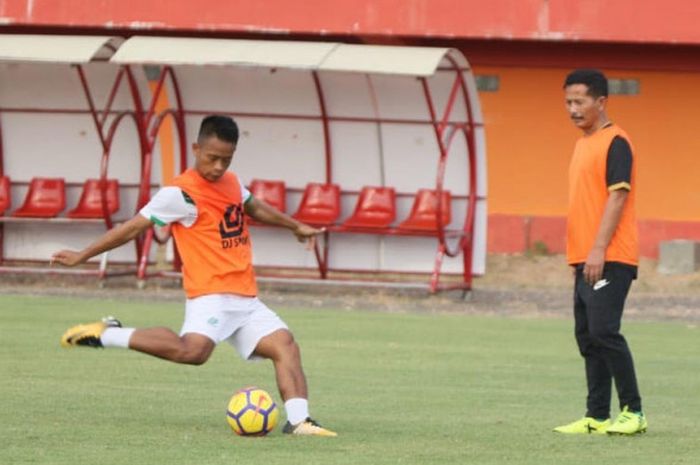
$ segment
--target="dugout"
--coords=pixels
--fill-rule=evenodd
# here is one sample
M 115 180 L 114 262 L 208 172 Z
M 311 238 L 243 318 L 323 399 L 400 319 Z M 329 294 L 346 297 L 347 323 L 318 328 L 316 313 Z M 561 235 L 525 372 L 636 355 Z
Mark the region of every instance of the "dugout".
M 446 48 L 380 46 L 333 43 L 156 37 L 20 36 L 0 36 L 0 173 L 8 179 L 10 199 L 0 222 L 4 265 L 45 260 L 56 247 L 83 247 L 96 233 L 135 213 L 158 187 L 192 162 L 188 151 L 202 116 L 211 113 L 229 114 L 238 121 L 242 133 L 232 167 L 256 195 L 283 202 L 284 210 L 328 229 L 315 255 L 295 246 L 284 230 L 253 225 L 254 261 L 264 276 L 285 268 L 287 277 L 309 276 L 302 271 L 316 269 L 320 278 L 331 279 L 341 271 L 372 277 L 385 272 L 429 274 L 429 288 L 436 292 L 442 272 L 461 276 L 454 287 L 470 288 L 472 275 L 485 272 L 486 190 L 486 161 L 482 119 L 474 80 L 468 62 L 458 51 Z M 96 179 L 99 218 L 77 219 L 61 211 L 48 218 L 15 217 L 37 177 L 64 179 L 67 211 L 80 204 L 88 178 Z M 151 234 L 111 253 L 109 262 L 140 263 L 139 278 L 172 274 L 149 266 L 155 259 Z M 117 180 L 118 211 L 108 202 L 109 180 Z M 171 248 L 166 257 L 177 267 L 177 255 Z M 17 266 L 2 266 L 2 272 L 17 272 Z M 70 41 L 81 53 L 68 54 Z M 102 276 L 108 269 L 103 259 Z

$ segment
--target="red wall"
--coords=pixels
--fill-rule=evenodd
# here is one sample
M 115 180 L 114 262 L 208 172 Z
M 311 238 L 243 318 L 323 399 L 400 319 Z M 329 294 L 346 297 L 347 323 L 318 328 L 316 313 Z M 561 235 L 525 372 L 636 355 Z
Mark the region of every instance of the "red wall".
M 529 250 L 553 253 L 565 253 L 566 227 L 566 217 L 544 217 L 520 215 L 490 214 L 488 220 L 487 253 L 504 253 L 509 254 L 525 252 Z M 700 241 L 700 222 L 686 221 L 648 220 L 639 220 L 640 256 L 650 258 L 657 258 L 659 253 L 659 242 L 675 239 L 687 239 Z
M 700 13 L 700 3 L 696 0 L 665 0 L 661 7 L 659 2 L 631 0 L 331 0 L 307 0 L 303 2 L 291 2 L 287 0 L 233 0 L 205 2 L 186 0 L 4 0 L 0 2 L 0 24 L 59 27 L 68 26 L 90 28 L 146 30 L 188 30 L 200 33 L 214 31 L 234 33 L 255 32 L 270 34 L 303 33 L 325 35 L 375 35 L 459 38 L 571 41 L 596 41 L 700 44 L 700 29 L 696 26 Z

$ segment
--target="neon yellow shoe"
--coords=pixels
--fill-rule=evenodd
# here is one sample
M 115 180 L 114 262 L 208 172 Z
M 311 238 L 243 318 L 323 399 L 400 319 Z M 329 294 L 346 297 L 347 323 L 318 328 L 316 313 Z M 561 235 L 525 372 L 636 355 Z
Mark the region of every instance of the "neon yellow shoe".
M 571 423 L 554 428 L 552 431 L 565 434 L 596 434 L 601 435 L 605 434 L 607 429 L 611 424 L 610 419 L 608 419 L 601 421 L 595 419 L 591 417 L 585 417 Z
M 102 319 L 102 321 L 88 324 L 81 324 L 70 328 L 62 335 L 60 342 L 61 346 L 68 348 L 76 346 L 86 346 L 96 348 L 103 347 L 100 338 L 105 329 L 111 327 L 121 327 L 121 323 L 115 318 L 110 316 Z
M 300 435 L 322 436 L 329 437 L 336 437 L 337 433 L 322 427 L 315 421 L 309 418 L 295 425 L 291 425 L 288 421 L 283 428 L 283 433 L 287 434 Z
M 632 435 L 646 432 L 648 424 L 644 414 L 640 412 L 633 412 L 629 411 L 627 406 L 625 406 L 622 412 L 618 416 L 610 427 L 607 429 L 607 433 L 611 435 Z

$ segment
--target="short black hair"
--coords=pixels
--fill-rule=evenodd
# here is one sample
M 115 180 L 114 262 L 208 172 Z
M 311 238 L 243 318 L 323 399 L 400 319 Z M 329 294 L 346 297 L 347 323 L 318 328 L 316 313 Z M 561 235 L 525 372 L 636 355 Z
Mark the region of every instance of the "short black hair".
M 594 69 L 576 69 L 567 75 L 563 88 L 565 88 L 571 85 L 578 84 L 583 84 L 587 86 L 588 90 L 587 94 L 595 98 L 608 96 L 608 81 L 605 75 L 600 70 Z
M 198 135 L 198 143 L 201 143 L 208 138 L 214 136 L 221 140 L 235 144 L 237 144 L 239 137 L 239 130 L 237 124 L 231 117 L 222 115 L 207 115 L 202 121 Z

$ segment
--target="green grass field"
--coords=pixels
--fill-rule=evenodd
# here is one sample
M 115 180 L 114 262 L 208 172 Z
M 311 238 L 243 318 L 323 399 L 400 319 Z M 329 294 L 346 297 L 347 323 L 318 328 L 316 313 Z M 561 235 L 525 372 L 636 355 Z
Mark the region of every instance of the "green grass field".
M 77 464 L 466 464 L 696 464 L 700 462 L 700 328 L 677 323 L 625 323 L 624 331 L 634 351 L 650 432 L 636 437 L 564 437 L 550 432 L 552 427 L 583 415 L 585 394 L 582 361 L 577 354 L 569 320 L 375 313 L 328 310 L 277 309 L 297 335 L 310 385 L 312 416 L 341 434 L 338 438 L 288 437 L 278 429 L 266 438 L 241 438 L 234 435 L 224 419 L 228 397 L 241 386 L 260 385 L 278 398 L 270 363 L 244 363 L 228 345 L 219 346 L 210 362 L 200 367 L 181 366 L 124 350 L 60 349 L 58 339 L 67 326 L 113 313 L 129 326 L 166 325 L 179 330 L 183 306 L 176 303 L 142 303 L 60 298 L 0 295 L 0 399 L 0 464 Z

